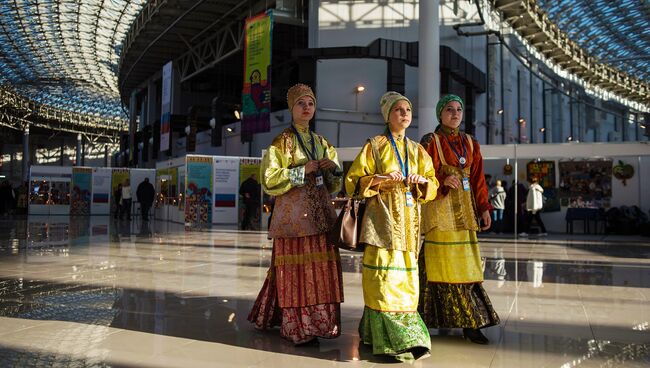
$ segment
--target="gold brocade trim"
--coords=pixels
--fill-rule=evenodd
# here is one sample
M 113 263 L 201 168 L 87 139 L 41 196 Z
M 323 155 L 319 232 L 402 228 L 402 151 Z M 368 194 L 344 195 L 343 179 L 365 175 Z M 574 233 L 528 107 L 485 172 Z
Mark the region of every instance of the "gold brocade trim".
M 336 260 L 336 256 L 334 250 L 329 250 L 325 252 L 310 253 L 295 255 L 288 255 L 276 256 L 274 263 L 274 266 L 296 265 L 300 265 L 308 263 L 319 262 L 327 262 Z

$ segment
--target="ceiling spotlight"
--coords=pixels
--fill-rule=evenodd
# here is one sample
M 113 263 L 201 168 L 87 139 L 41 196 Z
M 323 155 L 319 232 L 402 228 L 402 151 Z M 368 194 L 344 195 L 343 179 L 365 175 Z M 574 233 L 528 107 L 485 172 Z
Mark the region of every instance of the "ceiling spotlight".
M 361 85 L 359 85 L 355 87 L 355 92 L 357 93 L 361 93 L 365 91 L 365 86 Z
M 541 133 L 545 132 L 545 127 L 544 129 L 543 127 L 539 129 L 539 132 L 543 132 Z
M 233 132 L 233 128 L 229 127 L 225 129 L 227 130 L 225 131 L 229 132 Z
M 503 109 L 499 109 L 498 111 L 497 109 L 497 114 L 503 114 L 504 110 Z
M 518 121 L 519 124 L 524 124 L 526 122 L 524 118 L 519 118 Z
M 240 120 L 241 119 L 241 115 L 239 111 L 235 109 L 234 111 L 234 115 L 237 120 Z

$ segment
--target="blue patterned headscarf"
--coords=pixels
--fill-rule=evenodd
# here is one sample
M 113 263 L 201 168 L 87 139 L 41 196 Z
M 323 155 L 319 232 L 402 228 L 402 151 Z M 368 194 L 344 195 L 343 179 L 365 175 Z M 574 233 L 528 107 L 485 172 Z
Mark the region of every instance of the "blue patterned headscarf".
M 464 110 L 464 103 L 462 99 L 458 96 L 453 94 L 447 94 L 441 98 L 437 104 L 436 109 L 436 115 L 439 123 L 443 123 L 441 121 L 441 115 L 442 111 L 444 108 L 449 102 L 456 101 L 460 103 L 462 109 Z

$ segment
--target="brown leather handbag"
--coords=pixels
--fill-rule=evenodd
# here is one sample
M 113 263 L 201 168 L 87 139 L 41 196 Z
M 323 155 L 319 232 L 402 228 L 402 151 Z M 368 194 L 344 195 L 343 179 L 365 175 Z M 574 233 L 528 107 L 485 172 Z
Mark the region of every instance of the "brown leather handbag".
M 329 233 L 329 241 L 339 248 L 354 251 L 363 251 L 363 244 L 359 243 L 361 232 L 361 225 L 365 208 L 365 200 L 361 199 L 357 199 L 359 187 L 359 183 L 357 183 L 354 196 L 350 198 L 342 209 L 333 228 Z
M 364 252 L 364 244 L 359 241 L 361 236 L 362 222 L 366 206 L 365 199 L 359 197 L 360 181 L 357 181 L 354 194 L 349 199 L 339 214 L 334 226 L 328 234 L 328 240 L 339 248 L 353 251 Z M 376 163 L 376 171 L 381 172 L 381 164 L 377 160 L 379 156 L 378 149 L 373 139 L 368 139 L 372 149 L 372 153 Z

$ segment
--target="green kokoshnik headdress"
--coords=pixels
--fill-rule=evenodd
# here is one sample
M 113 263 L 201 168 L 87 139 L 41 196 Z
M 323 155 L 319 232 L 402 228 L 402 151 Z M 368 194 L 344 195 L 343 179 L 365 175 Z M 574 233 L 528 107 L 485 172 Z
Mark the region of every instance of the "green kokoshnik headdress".
M 447 94 L 441 98 L 437 104 L 436 109 L 436 114 L 438 122 L 441 123 L 441 115 L 442 111 L 444 108 L 449 102 L 456 101 L 460 103 L 462 109 L 464 110 L 464 103 L 462 99 L 458 96 L 453 94 Z

